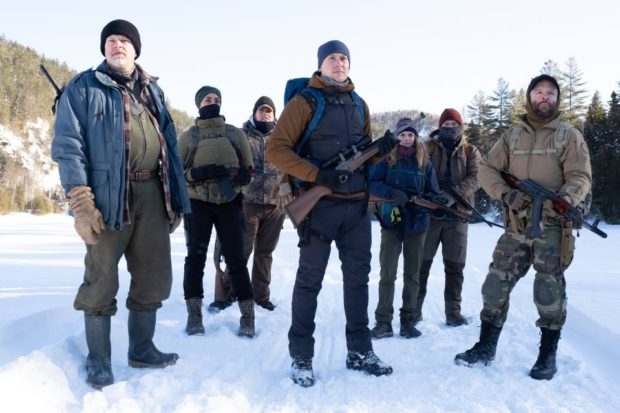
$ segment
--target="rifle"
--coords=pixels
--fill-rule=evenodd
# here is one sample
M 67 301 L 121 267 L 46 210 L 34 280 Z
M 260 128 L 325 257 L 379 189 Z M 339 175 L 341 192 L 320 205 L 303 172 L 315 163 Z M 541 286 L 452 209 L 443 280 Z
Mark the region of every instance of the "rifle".
M 586 222 L 581 211 L 573 206 L 556 193 L 545 188 L 531 179 L 520 180 L 508 172 L 504 170 L 500 172 L 502 177 L 510 187 L 521 191 L 533 199 L 532 216 L 530 224 L 526 231 L 526 238 L 542 238 L 544 234 L 541 227 L 541 222 L 543 202 L 548 199 L 552 201 L 553 209 L 565 219 L 569 219 L 573 221 L 603 238 L 607 237 L 606 233 L 597 227 L 601 219 L 596 219 L 592 225 Z
M 478 211 L 465 199 L 459 194 L 456 191 L 450 184 L 446 184 L 442 186 L 446 189 L 446 190 L 454 199 L 457 202 L 470 211 L 476 218 L 482 222 L 486 223 L 490 227 L 496 226 L 504 229 L 504 226 L 493 222 L 488 220 Z
M 451 208 L 422 197 L 413 195 L 409 198 L 409 202 L 427 209 L 432 210 L 441 210 L 451 214 L 459 218 L 464 222 L 466 222 L 471 218 L 471 214 Z M 369 202 L 375 202 L 379 203 L 386 202 L 394 202 L 393 200 L 381 198 L 376 196 L 370 195 Z
M 288 217 L 296 228 L 321 198 L 332 193 L 331 189 L 327 187 L 319 185 L 315 185 L 295 198 L 292 202 L 284 206 L 284 210 Z M 340 157 L 341 153 L 337 155 L 339 161 L 334 169 L 339 170 L 354 171 L 378 153 L 378 148 L 375 143 L 367 141 L 361 144 L 358 144 L 359 148 L 354 145 L 350 149 L 351 157 L 345 158 L 344 154 Z M 418 122 L 425 117 L 425 113 L 421 113 L 413 120 L 396 131 L 397 135 L 408 126 Z M 326 162 L 335 163 L 334 157 Z
M 60 97 L 64 90 L 64 86 L 60 89 L 49 73 L 43 64 L 40 64 L 39 67 L 40 72 L 49 82 L 52 86 L 56 92 L 56 96 L 54 100 L 53 104 L 51 108 L 53 114 L 55 115 L 56 111 L 57 104 L 60 98 Z

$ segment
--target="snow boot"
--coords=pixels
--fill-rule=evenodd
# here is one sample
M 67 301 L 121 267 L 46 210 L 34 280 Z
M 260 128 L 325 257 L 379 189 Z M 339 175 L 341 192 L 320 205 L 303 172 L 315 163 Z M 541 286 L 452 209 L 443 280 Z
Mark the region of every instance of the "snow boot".
M 111 343 L 110 338 L 111 320 L 111 316 L 97 316 L 85 314 L 85 332 L 86 340 L 89 351 L 86 362 L 87 379 L 87 383 L 94 388 L 99 389 L 114 383 L 114 379 L 111 367 Z
M 495 356 L 497 344 L 501 330 L 502 329 L 483 321 L 481 325 L 480 336 L 479 341 L 470 349 L 455 356 L 455 364 L 470 367 L 480 364 L 487 366 L 491 364 Z
M 238 333 L 239 336 L 244 337 L 252 338 L 255 334 L 255 324 L 254 299 L 246 299 L 248 300 L 239 301 L 239 308 L 241 312 L 240 325 Z
M 393 368 L 380 360 L 372 350 L 365 353 L 350 351 L 347 353 L 346 364 L 347 369 L 360 370 L 372 375 L 376 376 L 389 375 L 393 373 Z
M 312 358 L 309 358 L 297 356 L 293 357 L 293 361 L 291 367 L 291 378 L 294 383 L 299 385 L 302 387 L 310 387 L 314 385 L 315 381 L 314 374 L 312 366 Z
M 374 327 L 370 330 L 371 338 L 378 339 L 384 338 L 393 337 L 393 331 L 392 326 L 390 322 L 382 322 L 376 321 Z
M 186 328 L 185 330 L 188 335 L 205 335 L 205 329 L 203 325 L 202 306 L 202 299 L 198 297 L 195 298 L 191 298 L 186 300 L 186 304 L 188 315 Z
M 551 380 L 557 371 L 556 362 L 556 355 L 558 342 L 560 338 L 560 330 L 552 330 L 544 328 L 541 328 L 541 339 L 538 358 L 530 372 L 531 377 L 538 380 Z
M 447 326 L 456 327 L 463 325 L 467 325 L 468 323 L 466 319 L 459 313 L 461 312 L 457 312 L 455 313 L 446 315 L 446 324 Z
M 256 304 L 265 309 L 269 311 L 274 311 L 276 307 L 269 299 L 265 299 L 267 300 L 256 301 Z
M 401 317 L 400 322 L 401 323 L 400 330 L 400 336 L 404 337 L 408 339 L 411 338 L 415 338 L 420 337 L 422 333 L 416 328 L 416 322 L 415 318 L 409 318 Z
M 156 317 L 156 311 L 131 311 L 130 309 L 128 320 L 129 343 L 128 358 L 128 363 L 130 367 L 141 368 L 163 368 L 175 364 L 179 356 L 175 353 L 164 353 L 158 350 L 152 341 L 155 333 Z

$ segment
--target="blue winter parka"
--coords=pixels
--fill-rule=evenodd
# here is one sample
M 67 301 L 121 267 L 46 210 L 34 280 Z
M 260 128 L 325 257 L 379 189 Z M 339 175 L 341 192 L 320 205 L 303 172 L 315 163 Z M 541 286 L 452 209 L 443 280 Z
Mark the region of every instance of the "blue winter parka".
M 419 169 L 416 157 L 405 157 L 399 156 L 395 165 L 389 166 L 386 159 L 377 164 L 373 165 L 370 171 L 370 194 L 385 199 L 392 199 L 394 189 L 404 191 L 408 196 L 429 193 L 438 193 L 439 189 L 435 171 L 431 162 L 427 162 L 423 170 Z M 398 204 L 394 202 L 379 203 L 378 213 L 382 227 L 389 230 L 402 230 L 405 236 L 429 230 L 430 217 L 427 209 L 418 206 L 405 208 L 400 208 Z M 393 209 L 399 207 L 401 222 L 392 222 Z
M 66 194 L 75 186 L 90 186 L 94 194 L 96 206 L 101 212 L 107 229 L 122 230 L 123 220 L 124 197 L 126 189 L 126 171 L 123 98 L 120 88 L 105 72 L 105 61 L 95 69 L 90 69 L 79 74 L 72 79 L 65 88 L 59 101 L 54 136 L 51 148 L 52 159 L 57 162 L 62 186 Z M 172 211 L 179 213 L 191 213 L 190 205 L 183 173 L 183 164 L 177 151 L 177 136 L 173 121 L 167 109 L 163 92 L 156 83 L 156 78 L 149 77 L 149 91 L 157 112 L 158 125 L 166 143 L 169 168 L 169 180 Z

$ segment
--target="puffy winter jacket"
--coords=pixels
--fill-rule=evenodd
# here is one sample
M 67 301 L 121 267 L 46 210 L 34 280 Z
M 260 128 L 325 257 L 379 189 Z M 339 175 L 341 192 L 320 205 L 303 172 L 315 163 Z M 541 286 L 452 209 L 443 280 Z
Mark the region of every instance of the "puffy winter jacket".
M 394 166 L 389 166 L 386 159 L 372 166 L 370 172 L 370 194 L 385 199 L 392 199 L 393 193 L 395 189 L 403 191 L 408 195 L 430 193 L 437 193 L 439 190 L 434 168 L 431 162 L 427 162 L 423 171 L 419 168 L 415 157 L 399 157 Z M 392 222 L 392 210 L 399 205 L 393 202 L 381 203 L 379 214 L 382 226 L 387 229 L 396 230 L 402 229 L 405 235 L 428 231 L 430 219 L 428 211 L 424 208 L 412 205 L 406 208 L 399 208 L 402 223 Z
M 120 230 L 123 224 L 123 212 L 126 187 L 126 171 L 123 98 L 120 88 L 105 72 L 105 63 L 101 63 L 96 69 L 90 69 L 75 76 L 65 88 L 59 102 L 52 146 L 52 157 L 58 164 L 62 186 L 67 194 L 73 187 L 86 185 L 92 187 L 97 208 L 101 211 L 105 224 L 109 229 Z M 159 128 L 165 139 L 168 155 L 171 202 L 173 211 L 180 213 L 187 213 L 191 211 L 183 173 L 183 167 L 178 152 L 175 126 L 166 106 L 163 92 L 156 83 L 156 78 L 147 76 L 149 80 L 149 91 L 156 109 Z

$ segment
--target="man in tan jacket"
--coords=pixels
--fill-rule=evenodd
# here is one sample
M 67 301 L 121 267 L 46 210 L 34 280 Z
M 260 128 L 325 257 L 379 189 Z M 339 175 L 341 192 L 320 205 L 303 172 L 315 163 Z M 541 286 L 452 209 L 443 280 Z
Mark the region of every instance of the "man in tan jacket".
M 563 218 L 553 210 L 550 201 L 545 201 L 542 213 L 542 228 L 544 235 L 539 238 L 528 238 L 525 233 L 532 217 L 532 200 L 522 192 L 507 185 L 500 173 L 503 169 L 521 180 L 530 179 L 559 195 L 574 206 L 583 201 L 591 187 L 591 169 L 588 149 L 580 132 L 563 121 L 559 109 L 560 88 L 555 78 L 544 74 L 533 78 L 527 90 L 527 113 L 519 119 L 517 125 L 507 130 L 481 162 L 478 175 L 481 186 L 492 197 L 503 201 L 506 230 L 497 243 L 487 277 L 482 287 L 483 307 L 480 317 L 482 322 L 479 341 L 468 351 L 455 355 L 456 364 L 471 366 L 478 364 L 489 365 L 494 359 L 497 342 L 508 312 L 510 293 L 519 279 L 524 276 L 532 265 L 536 272 L 534 284 L 534 299 L 539 315 L 536 325 L 541 329 L 541 341 L 538 359 L 529 373 L 532 378 L 550 380 L 556 372 L 556 352 L 561 329 L 566 319 L 566 285 L 564 273 L 572 261 L 574 249 L 573 222 Z

